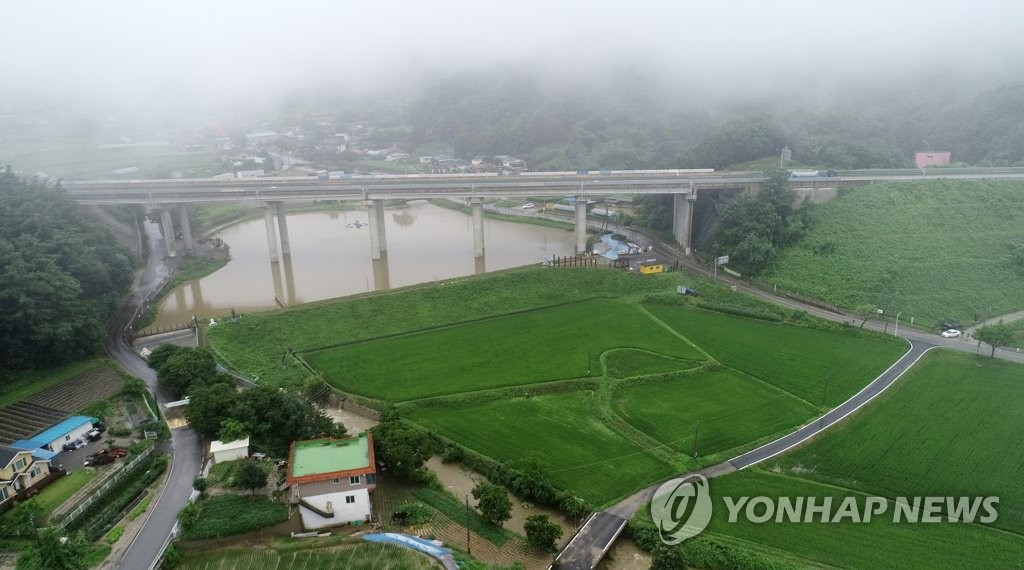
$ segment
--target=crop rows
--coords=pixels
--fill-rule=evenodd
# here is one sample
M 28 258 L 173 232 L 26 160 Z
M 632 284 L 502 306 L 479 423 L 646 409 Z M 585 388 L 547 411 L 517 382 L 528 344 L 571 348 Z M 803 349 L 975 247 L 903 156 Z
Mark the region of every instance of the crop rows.
M 26 402 L 19 402 L 8 407 L 0 409 L 0 444 L 6 445 L 18 440 L 27 438 L 67 418 L 70 414 L 59 410 Z
M 100 366 L 68 380 L 58 385 L 38 393 L 25 400 L 25 402 L 47 407 L 62 411 L 71 414 L 75 413 L 95 402 L 108 398 L 121 390 L 123 386 L 123 378 L 110 368 L 105 366 Z

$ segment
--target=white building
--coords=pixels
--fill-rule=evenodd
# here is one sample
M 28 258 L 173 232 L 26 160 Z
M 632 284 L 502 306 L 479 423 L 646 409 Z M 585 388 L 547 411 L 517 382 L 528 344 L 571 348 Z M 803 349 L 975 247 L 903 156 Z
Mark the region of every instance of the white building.
M 335 439 L 331 438 L 293 442 L 289 457 L 289 470 L 286 483 L 290 486 L 292 503 L 298 504 L 303 527 L 312 530 L 346 524 L 361 524 L 370 520 L 371 512 L 370 494 L 375 488 L 375 464 L 372 440 L 370 433 L 362 433 L 355 439 Z
M 223 442 L 218 440 L 212 441 L 209 449 L 215 463 L 219 463 L 241 459 L 246 459 L 248 456 L 249 437 L 242 439 L 229 442 Z

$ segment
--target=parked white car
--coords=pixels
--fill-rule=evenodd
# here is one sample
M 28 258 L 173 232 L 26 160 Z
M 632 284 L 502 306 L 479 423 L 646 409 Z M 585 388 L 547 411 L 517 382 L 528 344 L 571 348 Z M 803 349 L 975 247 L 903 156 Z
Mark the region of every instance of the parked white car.
M 523 210 L 524 209 L 531 209 L 535 208 L 535 204 L 531 202 L 524 204 L 521 206 Z
M 950 329 L 941 333 L 941 336 L 948 338 L 953 338 L 961 336 L 961 331 L 956 329 Z

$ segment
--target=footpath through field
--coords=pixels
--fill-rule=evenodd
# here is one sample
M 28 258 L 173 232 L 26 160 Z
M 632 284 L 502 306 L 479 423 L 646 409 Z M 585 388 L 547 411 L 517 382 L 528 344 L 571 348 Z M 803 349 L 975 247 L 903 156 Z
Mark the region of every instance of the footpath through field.
M 971 326 L 963 330 L 965 336 L 974 336 L 976 330 L 984 326 L 997 324 L 1002 322 L 1007 324 L 1019 320 L 1024 319 L 1024 311 L 1018 311 L 1016 312 L 987 319 L 977 324 Z

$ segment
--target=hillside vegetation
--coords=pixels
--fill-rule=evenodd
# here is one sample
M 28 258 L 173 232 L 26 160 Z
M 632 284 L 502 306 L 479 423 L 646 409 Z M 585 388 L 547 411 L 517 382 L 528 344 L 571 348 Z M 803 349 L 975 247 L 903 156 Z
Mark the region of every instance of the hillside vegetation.
M 848 190 L 818 210 L 818 221 L 801 242 L 782 252 L 764 279 L 785 289 L 824 300 L 848 308 L 869 303 L 893 315 L 901 311 L 903 320 L 930 327 L 950 318 L 967 323 L 1024 309 L 1024 183 L 1014 182 L 936 180 L 925 183 L 880 184 Z

